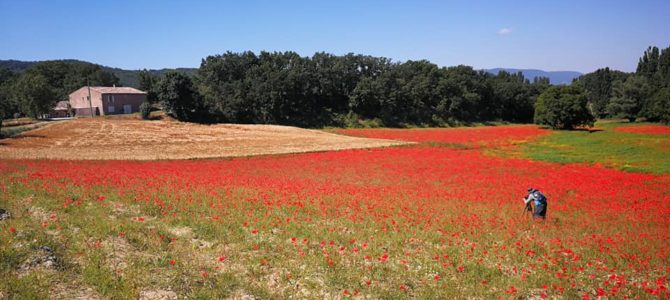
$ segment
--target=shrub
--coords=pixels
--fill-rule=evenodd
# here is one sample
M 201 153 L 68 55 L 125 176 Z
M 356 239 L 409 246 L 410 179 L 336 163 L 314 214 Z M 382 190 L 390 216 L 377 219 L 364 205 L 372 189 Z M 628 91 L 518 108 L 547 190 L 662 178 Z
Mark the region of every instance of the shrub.
M 149 119 L 150 111 L 151 113 L 152 107 L 151 105 L 147 100 L 140 105 L 139 110 L 141 118 L 145 120 Z
M 535 123 L 549 126 L 555 129 L 571 129 L 580 126 L 593 126 L 595 119 L 587 105 L 587 98 L 582 88 L 574 86 L 553 86 L 544 91 L 538 98 L 535 104 Z

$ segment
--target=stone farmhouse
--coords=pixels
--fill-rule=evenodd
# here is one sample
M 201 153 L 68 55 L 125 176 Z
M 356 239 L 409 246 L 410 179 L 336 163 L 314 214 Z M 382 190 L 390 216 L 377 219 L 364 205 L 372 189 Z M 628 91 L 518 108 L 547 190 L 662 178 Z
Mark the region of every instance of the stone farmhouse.
M 69 94 L 69 103 L 76 116 L 82 116 L 99 115 L 129 114 L 139 111 L 139 107 L 146 99 L 147 93 L 131 87 L 98 87 L 90 86 L 90 92 L 91 98 L 89 103 L 89 87 L 85 86 Z

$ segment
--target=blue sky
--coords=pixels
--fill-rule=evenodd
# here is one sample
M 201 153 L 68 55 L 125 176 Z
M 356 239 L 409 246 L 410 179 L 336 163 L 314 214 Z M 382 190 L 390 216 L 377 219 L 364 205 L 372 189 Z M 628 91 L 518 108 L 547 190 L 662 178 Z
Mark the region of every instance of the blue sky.
M 293 50 L 306 57 L 318 51 L 340 54 L 351 52 L 389 57 L 396 61 L 427 59 L 441 66 L 464 64 L 479 68 L 508 67 L 589 72 L 604 66 L 626 71 L 634 71 L 639 57 L 648 46 L 654 45 L 665 48 L 670 45 L 670 1 L 619 0 L 601 1 L 378 1 L 207 1 L 189 0 L 81 1 L 62 0 L 58 1 L 0 0 L 0 59 L 38 60 L 73 58 L 125 69 L 178 67 L 198 67 L 202 58 L 227 51 L 280 51 Z

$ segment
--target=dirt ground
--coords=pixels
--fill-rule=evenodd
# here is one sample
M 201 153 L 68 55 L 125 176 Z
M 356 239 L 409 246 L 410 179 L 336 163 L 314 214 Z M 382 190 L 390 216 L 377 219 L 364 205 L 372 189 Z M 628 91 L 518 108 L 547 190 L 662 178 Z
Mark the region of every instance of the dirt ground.
M 48 159 L 123 160 L 187 159 L 198 158 L 233 157 L 272 154 L 294 153 L 349 149 L 380 147 L 405 144 L 405 142 L 344 136 L 321 131 L 274 125 L 247 125 L 229 124 L 203 125 L 166 120 L 150 121 L 127 119 L 97 118 L 99 119 L 79 119 L 56 122 L 33 130 L 27 131 L 16 137 L 0 140 L 0 159 Z

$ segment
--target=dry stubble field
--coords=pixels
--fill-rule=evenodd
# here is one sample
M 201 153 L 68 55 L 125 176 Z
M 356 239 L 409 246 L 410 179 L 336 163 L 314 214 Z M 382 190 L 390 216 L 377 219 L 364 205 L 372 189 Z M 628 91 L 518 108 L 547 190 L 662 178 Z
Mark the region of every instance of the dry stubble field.
M 167 120 L 153 121 L 114 118 L 80 119 L 59 122 L 26 132 L 20 137 L 3 140 L 0 144 L 0 159 L 52 159 L 119 160 L 189 159 L 200 158 L 233 157 L 274 154 L 297 153 L 321 151 L 381 147 L 404 144 L 406 142 L 345 136 L 318 131 L 286 126 L 268 125 L 250 125 L 228 124 L 204 125 Z

